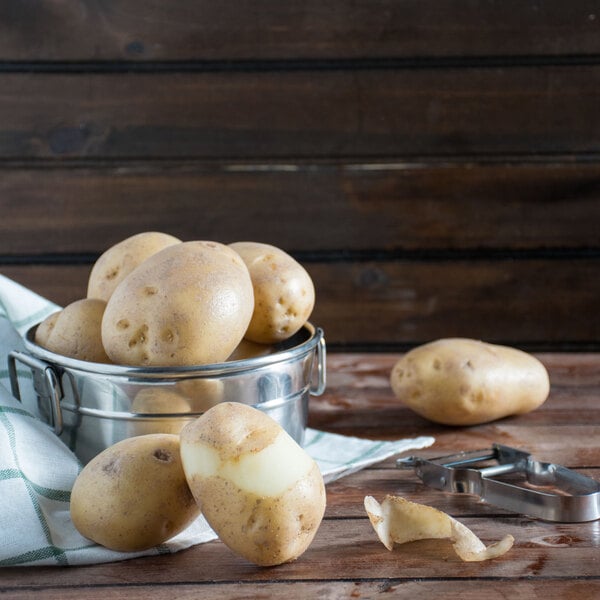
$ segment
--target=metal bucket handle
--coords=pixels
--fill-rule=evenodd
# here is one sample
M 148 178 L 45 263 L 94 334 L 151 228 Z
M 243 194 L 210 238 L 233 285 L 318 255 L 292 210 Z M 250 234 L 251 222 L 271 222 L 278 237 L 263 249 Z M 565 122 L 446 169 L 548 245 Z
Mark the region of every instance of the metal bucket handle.
M 326 347 L 325 340 L 322 330 L 317 330 L 320 335 L 316 346 L 317 364 L 316 368 L 317 370 L 317 380 L 316 385 L 311 384 L 310 393 L 315 396 L 319 396 L 323 394 L 326 388 Z
M 17 361 L 30 368 L 33 378 L 34 388 L 41 399 L 49 404 L 50 412 L 50 420 L 48 424 L 58 436 L 63 432 L 63 418 L 60 403 L 63 398 L 63 393 L 58 376 L 53 368 L 48 364 L 43 361 L 33 357 L 29 354 L 17 351 L 10 351 L 8 358 L 8 368 L 11 385 L 11 390 L 14 397 L 20 402 L 22 402 L 17 369 Z

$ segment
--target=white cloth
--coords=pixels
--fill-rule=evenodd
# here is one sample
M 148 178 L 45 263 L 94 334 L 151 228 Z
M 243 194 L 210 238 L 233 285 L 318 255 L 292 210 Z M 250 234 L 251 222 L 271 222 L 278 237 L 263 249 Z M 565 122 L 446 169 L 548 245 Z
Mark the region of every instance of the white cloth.
M 0 274 L 0 503 L 0 566 L 29 565 L 79 565 L 117 561 L 139 556 L 171 553 L 217 538 L 202 516 L 185 530 L 167 542 L 149 550 L 135 553 L 121 553 L 109 550 L 91 542 L 79 534 L 70 520 L 69 511 L 70 490 L 81 467 L 80 462 L 47 425 L 26 410 L 11 394 L 7 358 L 9 351 L 23 348 L 21 336 L 33 325 L 60 308 Z M 310 429 L 306 433 L 304 448 L 317 462 L 327 483 L 402 452 L 430 446 L 435 440 L 429 436 L 393 441 L 377 441 L 348 437 Z M 25 381 L 20 394 L 34 393 Z

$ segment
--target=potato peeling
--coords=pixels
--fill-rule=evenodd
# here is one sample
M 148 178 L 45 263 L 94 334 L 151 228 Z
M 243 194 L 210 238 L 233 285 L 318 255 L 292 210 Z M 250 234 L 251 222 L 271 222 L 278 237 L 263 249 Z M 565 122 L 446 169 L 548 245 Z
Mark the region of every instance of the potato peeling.
M 432 507 L 412 502 L 398 496 L 387 495 L 381 505 L 371 496 L 365 496 L 364 505 L 374 529 L 384 546 L 391 551 L 394 545 L 424 539 L 448 539 L 452 541 L 454 550 L 463 561 L 474 562 L 492 559 L 503 555 L 512 547 L 514 540 L 513 535 L 507 535 L 499 541 L 487 547 L 470 529 L 447 514 Z

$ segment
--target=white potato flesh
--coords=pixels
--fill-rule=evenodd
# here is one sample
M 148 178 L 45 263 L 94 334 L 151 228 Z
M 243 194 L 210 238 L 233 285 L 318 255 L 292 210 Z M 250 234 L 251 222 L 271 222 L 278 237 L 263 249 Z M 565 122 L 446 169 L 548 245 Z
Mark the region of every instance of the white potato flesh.
M 206 478 L 220 476 L 230 481 L 240 488 L 252 494 L 264 496 L 276 496 L 282 494 L 297 481 L 307 476 L 313 467 L 313 460 L 304 452 L 298 452 L 298 446 L 288 434 L 282 430 L 270 445 L 257 452 L 245 454 L 236 459 L 222 460 L 217 450 L 206 444 L 199 444 L 193 447 L 185 445 L 182 449 L 182 458 L 187 468 L 201 477 Z

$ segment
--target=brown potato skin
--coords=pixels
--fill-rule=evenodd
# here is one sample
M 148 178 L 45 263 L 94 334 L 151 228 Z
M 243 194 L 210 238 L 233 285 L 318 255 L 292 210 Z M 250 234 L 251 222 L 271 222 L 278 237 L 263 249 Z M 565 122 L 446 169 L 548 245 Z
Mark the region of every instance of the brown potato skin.
M 225 544 L 239 555 L 260 566 L 272 566 L 295 560 L 306 550 L 314 538 L 323 517 L 326 505 L 326 493 L 322 476 L 316 463 L 308 458 L 309 468 L 304 475 L 291 482 L 279 494 L 263 495 L 251 490 L 241 488 L 235 482 L 218 471 L 208 476 L 199 475 L 184 458 L 184 468 L 191 489 L 207 521 Z M 244 457 L 268 449 L 278 438 L 282 432 L 280 425 L 255 408 L 238 403 L 224 402 L 212 408 L 181 431 L 181 448 L 192 451 L 195 445 L 203 445 L 217 452 L 221 463 L 235 463 Z M 265 474 L 255 473 L 256 478 Z M 306 452 L 298 447 L 301 453 Z
M 118 285 L 108 302 L 102 324 L 102 340 L 107 353 L 115 363 L 140 366 L 183 366 L 224 362 L 242 339 L 250 321 L 254 304 L 252 285 L 247 268 L 237 253 L 220 243 L 205 241 L 191 241 L 173 245 L 151 256 L 132 272 Z
M 104 363 L 111 362 L 104 349 L 101 338 L 101 325 L 106 305 L 103 300 L 93 299 L 80 299 L 68 305 L 62 310 L 47 317 L 37 328 L 35 336 L 35 342 L 50 351 L 60 355 L 85 361 Z
M 139 419 L 128 422 L 129 437 L 158 433 L 177 434 L 192 418 L 185 418 L 185 414 L 191 412 L 188 400 L 171 387 L 155 386 L 144 387 L 138 391 L 131 403 L 131 413 L 151 415 L 166 414 L 181 414 L 182 418 L 172 417 L 149 420 Z
M 414 411 L 432 421 L 447 425 L 474 425 L 528 412 L 537 408 L 547 399 L 550 388 L 548 373 L 540 361 L 531 355 L 517 349 L 465 338 L 444 338 L 415 348 L 399 359 L 392 369 L 390 381 L 394 394 Z
M 255 242 L 237 242 L 229 245 L 242 257 L 247 266 L 253 283 L 255 303 L 252 318 L 245 335 L 245 339 L 261 344 L 274 344 L 287 339 L 296 333 L 309 319 L 315 304 L 315 290 L 311 277 L 301 264 L 280 248 L 267 244 Z
M 266 498 L 240 489 L 230 481 L 217 477 L 211 477 L 191 484 L 203 488 L 201 505 L 206 519 L 227 546 L 242 557 L 260 566 L 273 566 L 292 561 L 304 553 L 314 538 L 323 516 L 320 507 L 325 507 L 325 493 L 320 472 L 315 464 L 311 472 L 280 496 Z
M 87 297 L 101 299 L 107 302 L 118 284 L 130 273 L 145 260 L 159 251 L 174 244 L 180 243 L 179 239 L 166 233 L 151 231 L 136 234 L 127 238 L 107 249 L 97 260 L 91 270 L 88 282 Z
M 184 529 L 201 513 L 191 493 L 181 464 L 179 436 L 168 434 L 154 434 L 129 438 L 109 447 L 87 464 L 76 479 L 71 495 L 71 518 L 78 531 L 85 537 L 112 550 L 130 552 L 148 549 L 169 539 Z

